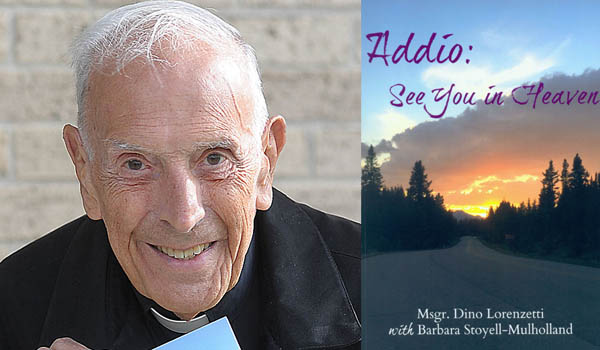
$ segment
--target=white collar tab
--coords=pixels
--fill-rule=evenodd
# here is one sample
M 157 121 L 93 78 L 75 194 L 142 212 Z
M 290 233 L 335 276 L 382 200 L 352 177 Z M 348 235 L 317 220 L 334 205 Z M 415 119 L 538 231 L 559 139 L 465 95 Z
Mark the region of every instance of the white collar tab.
M 208 316 L 204 314 L 193 319 L 189 321 L 179 320 L 174 320 L 166 317 L 161 314 L 151 307 L 150 309 L 153 315 L 160 324 L 166 328 L 176 333 L 185 334 L 204 326 L 209 323 Z

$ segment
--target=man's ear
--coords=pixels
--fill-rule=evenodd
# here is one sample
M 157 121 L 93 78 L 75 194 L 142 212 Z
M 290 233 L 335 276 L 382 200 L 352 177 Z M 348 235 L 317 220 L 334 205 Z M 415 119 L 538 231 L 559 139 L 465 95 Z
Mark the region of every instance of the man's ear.
M 91 177 L 92 165 L 85 149 L 78 129 L 74 125 L 67 124 L 63 129 L 63 139 L 71 159 L 75 167 L 77 177 L 80 184 L 80 190 L 82 197 L 83 205 L 87 215 L 93 220 L 97 220 L 101 219 L 101 214 L 98 201 L 97 196 L 92 184 Z
M 263 132 L 262 139 L 262 147 L 263 151 L 261 165 L 258 182 L 258 189 L 256 206 L 258 210 L 266 210 L 270 208 L 272 200 L 272 189 L 273 179 L 276 163 L 285 144 L 286 140 L 286 124 L 284 118 L 280 115 L 270 118 Z

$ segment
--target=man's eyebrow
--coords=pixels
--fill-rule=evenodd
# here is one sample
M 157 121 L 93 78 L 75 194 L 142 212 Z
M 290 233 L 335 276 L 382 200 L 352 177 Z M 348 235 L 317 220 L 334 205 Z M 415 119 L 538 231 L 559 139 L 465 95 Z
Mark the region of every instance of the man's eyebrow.
M 152 153 L 154 153 L 152 151 L 142 146 L 125 142 L 120 140 L 110 138 L 108 139 L 103 140 L 103 143 L 108 144 L 109 146 L 123 150 L 135 152 Z
M 226 149 L 235 150 L 236 147 L 237 149 L 237 144 L 231 140 L 229 139 L 223 139 L 225 140 L 211 141 L 201 141 L 194 143 L 194 149 L 196 150 L 207 149 L 222 148 Z
M 212 141 L 199 141 L 194 143 L 193 147 L 193 151 L 208 149 L 221 148 L 228 149 L 234 152 L 237 148 L 237 144 L 229 139 L 222 139 L 224 140 Z M 153 151 L 142 146 L 135 144 L 128 143 L 123 141 L 109 138 L 102 141 L 112 147 L 124 150 L 134 152 L 149 153 L 153 153 Z

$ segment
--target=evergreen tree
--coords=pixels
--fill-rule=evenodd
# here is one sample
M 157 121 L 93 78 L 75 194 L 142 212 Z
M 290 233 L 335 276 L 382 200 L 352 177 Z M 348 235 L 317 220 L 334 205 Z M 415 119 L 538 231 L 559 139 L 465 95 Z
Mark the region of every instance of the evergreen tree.
M 437 205 L 441 208 L 444 208 L 444 200 L 443 196 L 439 193 L 438 192 L 435 196 L 434 200 L 436 204 Z
M 362 192 L 361 190 L 362 204 L 361 218 L 362 224 L 362 248 L 365 253 L 373 250 L 377 250 L 390 244 L 386 239 L 381 212 L 383 205 L 381 198 L 381 193 L 383 186 L 383 178 L 378 163 L 377 165 L 376 155 L 373 146 L 369 146 L 368 153 L 361 174 L 361 182 Z
M 362 170 L 361 177 L 361 183 L 363 191 L 376 193 L 380 192 L 383 186 L 383 178 L 378 164 L 376 158 L 376 154 L 372 145 L 371 145 L 368 150 L 367 156 Z
M 416 202 L 420 202 L 427 198 L 431 198 L 431 188 L 430 190 L 431 181 L 427 181 L 427 175 L 425 172 L 425 168 L 420 160 L 414 163 L 409 182 L 409 187 L 407 193 L 407 197 Z
M 553 166 L 553 161 L 550 159 L 548 168 L 542 173 L 543 177 L 542 182 L 542 188 L 539 195 L 539 206 L 540 210 L 544 213 L 549 213 L 555 206 L 557 195 L 557 189 L 556 185 L 558 181 L 558 174 L 555 170 Z
M 396 192 L 398 196 L 401 201 L 405 199 L 406 197 L 406 195 L 403 186 L 399 186 L 396 191 Z M 391 188 L 393 189 L 393 190 L 397 188 L 395 187 Z
M 576 190 L 581 190 L 588 184 L 589 178 L 589 174 L 584 167 L 581 158 L 577 153 L 573 160 L 573 164 L 571 172 L 568 177 L 569 181 L 569 188 Z
M 539 207 L 530 206 L 530 212 L 535 217 L 528 222 L 533 223 L 530 236 L 531 241 L 522 242 L 525 248 L 531 248 L 536 241 L 539 249 L 547 252 L 557 245 L 558 238 L 555 232 L 553 223 L 551 222 L 556 211 L 556 203 L 558 196 L 558 189 L 556 185 L 558 183 L 559 175 L 554 169 L 552 160 L 550 160 L 548 168 L 542 173 L 543 177 L 542 182 L 542 188 L 539 195 Z M 565 171 L 564 167 L 569 165 L 565 161 L 563 164 L 563 169 L 561 178 L 566 177 L 563 175 Z
M 406 197 L 405 192 L 402 186 L 393 186 L 389 188 L 385 187 L 383 188 L 382 193 L 383 195 L 384 193 L 387 198 L 393 198 L 393 202 L 402 202 L 405 198 Z M 393 204 L 397 204 L 398 203 L 391 203 Z
M 569 174 L 569 165 L 566 159 L 563 159 L 561 175 L 560 177 L 562 186 L 561 194 L 565 194 L 569 186 L 568 176 Z
M 492 216 L 488 216 L 488 221 L 492 227 L 489 238 L 491 242 L 500 243 L 504 241 L 506 236 L 514 236 L 518 221 L 517 209 L 509 202 L 503 199 Z
M 583 165 L 582 160 L 577 153 L 573 160 L 572 168 L 569 174 L 569 194 L 564 201 L 563 206 L 564 207 L 563 218 L 565 226 L 564 233 L 566 244 L 571 250 L 571 256 L 579 256 L 590 248 L 591 238 L 586 229 L 588 218 L 586 214 L 588 210 L 589 206 L 587 205 L 589 174 Z

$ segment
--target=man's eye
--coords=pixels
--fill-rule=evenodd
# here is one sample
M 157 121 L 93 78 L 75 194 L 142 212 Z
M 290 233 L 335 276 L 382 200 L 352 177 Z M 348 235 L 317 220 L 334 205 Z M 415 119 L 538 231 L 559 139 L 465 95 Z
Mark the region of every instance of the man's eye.
M 210 165 L 217 165 L 222 162 L 224 157 L 220 154 L 216 153 L 210 153 L 206 158 L 207 163 Z
M 141 170 L 143 166 L 143 163 L 139 160 L 135 159 L 131 159 L 126 162 L 126 164 L 128 169 L 136 171 L 139 170 Z

